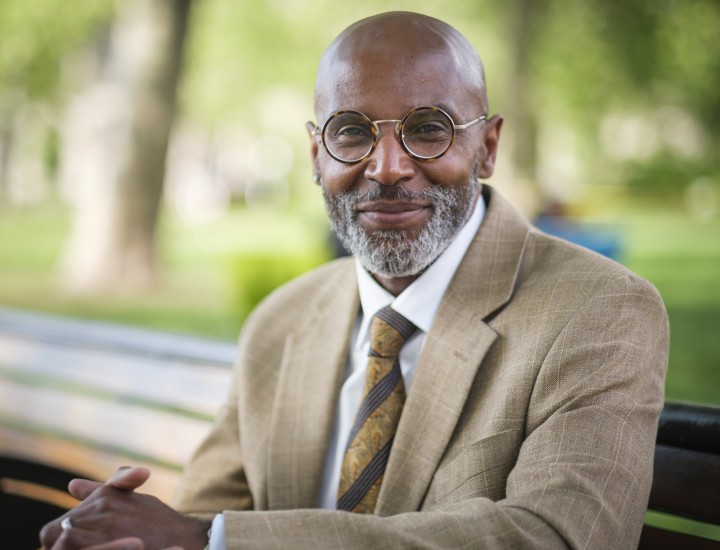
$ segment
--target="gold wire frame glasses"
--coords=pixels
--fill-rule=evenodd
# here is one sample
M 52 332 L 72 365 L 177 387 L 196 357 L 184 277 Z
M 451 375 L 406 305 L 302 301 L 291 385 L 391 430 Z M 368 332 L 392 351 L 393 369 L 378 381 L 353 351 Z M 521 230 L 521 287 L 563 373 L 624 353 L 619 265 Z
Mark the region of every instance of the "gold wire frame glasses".
M 378 141 L 383 134 L 379 125 L 386 123 L 393 123 L 401 145 L 407 154 L 415 159 L 427 161 L 436 159 L 444 155 L 453 144 L 456 131 L 461 131 L 481 121 L 487 120 L 487 115 L 482 115 L 464 124 L 456 125 L 448 113 L 438 107 L 431 106 L 414 108 L 401 119 L 371 120 L 361 112 L 352 110 L 341 110 L 332 114 L 321 128 L 310 121 L 312 135 L 321 137 L 322 142 L 329 155 L 337 161 L 348 164 L 355 164 L 369 157 L 375 149 Z

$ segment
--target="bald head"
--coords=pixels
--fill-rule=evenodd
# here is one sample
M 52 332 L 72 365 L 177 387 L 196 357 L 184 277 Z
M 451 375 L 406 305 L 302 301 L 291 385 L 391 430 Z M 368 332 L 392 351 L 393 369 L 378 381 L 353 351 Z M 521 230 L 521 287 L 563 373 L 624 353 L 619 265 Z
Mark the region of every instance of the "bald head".
M 451 75 L 453 81 L 446 84 L 456 86 L 455 91 L 467 95 L 483 112 L 487 112 L 487 100 L 482 62 L 469 41 L 455 29 L 442 21 L 424 15 L 407 12 L 391 12 L 370 17 L 356 22 L 341 33 L 326 50 L 320 62 L 315 91 L 315 108 L 319 118 L 324 112 L 327 101 L 338 89 L 352 80 L 349 76 L 357 71 L 360 64 L 393 65 L 411 74 L 406 86 L 412 87 L 414 81 L 424 79 L 440 64 L 447 75 Z

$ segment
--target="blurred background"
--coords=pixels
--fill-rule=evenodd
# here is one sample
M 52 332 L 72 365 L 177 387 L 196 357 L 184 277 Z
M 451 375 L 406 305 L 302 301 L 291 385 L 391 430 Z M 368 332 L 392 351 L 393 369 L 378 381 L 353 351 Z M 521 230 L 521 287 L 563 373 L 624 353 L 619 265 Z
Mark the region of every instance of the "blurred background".
M 720 50 L 720 4 L 715 0 L 605 0 L 411 1 L 368 0 L 351 4 L 326 0 L 1 0 L 0 5 L 0 305 L 146 326 L 226 340 L 235 340 L 247 312 L 273 287 L 332 257 L 333 252 L 319 189 L 311 183 L 305 122 L 313 119 L 312 90 L 316 66 L 323 49 L 345 26 L 362 17 L 388 10 L 414 10 L 446 20 L 467 36 L 485 60 L 491 111 L 506 116 L 497 173 L 490 182 L 540 225 L 609 255 L 656 284 L 666 302 L 671 319 L 672 341 L 667 391 L 669 398 L 720 404 Z

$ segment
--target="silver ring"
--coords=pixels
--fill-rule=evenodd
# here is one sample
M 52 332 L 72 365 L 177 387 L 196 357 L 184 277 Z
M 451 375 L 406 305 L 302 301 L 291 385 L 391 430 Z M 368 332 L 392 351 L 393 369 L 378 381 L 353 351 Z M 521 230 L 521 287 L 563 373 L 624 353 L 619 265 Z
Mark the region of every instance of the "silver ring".
M 63 531 L 67 531 L 71 529 L 73 526 L 71 521 L 69 517 L 66 517 L 62 520 L 60 525 Z

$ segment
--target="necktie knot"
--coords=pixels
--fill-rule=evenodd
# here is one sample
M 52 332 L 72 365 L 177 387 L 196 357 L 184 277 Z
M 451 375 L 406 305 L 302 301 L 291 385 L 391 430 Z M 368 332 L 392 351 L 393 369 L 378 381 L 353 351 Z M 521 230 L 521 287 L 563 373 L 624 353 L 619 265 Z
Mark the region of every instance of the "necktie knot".
M 378 357 L 393 358 L 398 356 L 401 348 L 405 342 L 417 329 L 415 325 L 399 313 L 394 310 L 389 306 L 378 311 L 372 320 L 370 330 L 370 355 Z

